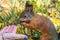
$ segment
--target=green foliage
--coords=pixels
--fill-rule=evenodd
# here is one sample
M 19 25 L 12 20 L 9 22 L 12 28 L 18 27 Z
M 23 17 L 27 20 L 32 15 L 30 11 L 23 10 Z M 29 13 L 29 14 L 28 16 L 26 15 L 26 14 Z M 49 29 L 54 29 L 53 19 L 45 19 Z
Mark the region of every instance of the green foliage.
M 55 5 L 57 5 L 57 8 L 60 13 L 60 2 L 59 2 Z

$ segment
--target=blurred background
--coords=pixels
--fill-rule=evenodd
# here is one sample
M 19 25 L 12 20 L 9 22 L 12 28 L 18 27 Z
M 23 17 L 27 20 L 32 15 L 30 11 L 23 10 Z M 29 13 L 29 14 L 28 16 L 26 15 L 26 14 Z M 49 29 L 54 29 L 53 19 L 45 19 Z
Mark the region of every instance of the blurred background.
M 41 35 L 39 31 L 29 29 L 29 30 L 26 28 L 25 28 L 19 24 L 19 17 L 21 13 L 24 9 L 25 8 L 25 4 L 27 0 L 6 0 L 0 0 L 0 30 L 4 27 L 8 25 L 16 25 L 18 27 L 16 31 L 18 31 L 16 33 L 20 34 L 24 34 L 29 36 L 29 40 L 34 40 L 32 39 L 39 40 L 40 35 Z M 60 0 L 28 0 L 29 1 L 31 2 L 29 3 L 33 3 L 34 7 L 34 12 L 35 12 L 40 15 L 48 17 L 53 23 L 54 24 L 57 31 L 58 32 L 60 32 Z

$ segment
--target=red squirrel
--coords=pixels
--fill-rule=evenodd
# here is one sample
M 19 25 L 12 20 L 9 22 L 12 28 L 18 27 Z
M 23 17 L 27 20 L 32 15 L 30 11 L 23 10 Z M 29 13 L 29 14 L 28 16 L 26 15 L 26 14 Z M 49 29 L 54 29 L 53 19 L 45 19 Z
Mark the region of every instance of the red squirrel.
M 39 15 L 35 13 L 34 14 L 33 8 L 33 4 L 29 4 L 29 1 L 27 1 L 25 7 L 25 9 L 21 14 L 19 18 L 20 20 L 20 24 L 28 28 L 41 31 L 42 35 L 40 36 L 40 40 L 57 40 L 57 32 L 55 28 L 53 22 L 52 24 L 51 20 L 46 17 Z

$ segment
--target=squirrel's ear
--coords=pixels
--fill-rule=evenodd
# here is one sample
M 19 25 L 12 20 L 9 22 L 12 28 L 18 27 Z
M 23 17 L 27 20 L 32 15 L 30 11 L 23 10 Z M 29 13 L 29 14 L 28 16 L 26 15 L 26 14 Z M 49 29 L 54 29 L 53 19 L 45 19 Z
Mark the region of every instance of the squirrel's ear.
M 33 9 L 33 4 L 29 4 L 31 3 L 28 1 L 26 1 L 25 9 L 29 11 L 32 11 Z
M 26 5 L 24 6 L 28 7 L 32 7 L 33 5 L 32 3 L 31 5 L 29 1 L 26 1 Z
M 33 14 L 33 4 L 29 4 L 31 3 L 28 1 L 26 1 L 25 10 L 28 11 Z

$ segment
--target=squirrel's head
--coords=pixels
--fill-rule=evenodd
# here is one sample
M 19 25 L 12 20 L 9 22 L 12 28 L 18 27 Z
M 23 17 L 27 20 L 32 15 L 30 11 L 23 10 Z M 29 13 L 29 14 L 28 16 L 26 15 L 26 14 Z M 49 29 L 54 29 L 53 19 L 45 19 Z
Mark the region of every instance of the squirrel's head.
M 34 15 L 33 8 L 33 4 L 29 4 L 29 1 L 26 1 L 25 9 L 21 14 L 19 18 L 20 19 L 20 23 L 30 23 L 31 19 Z

